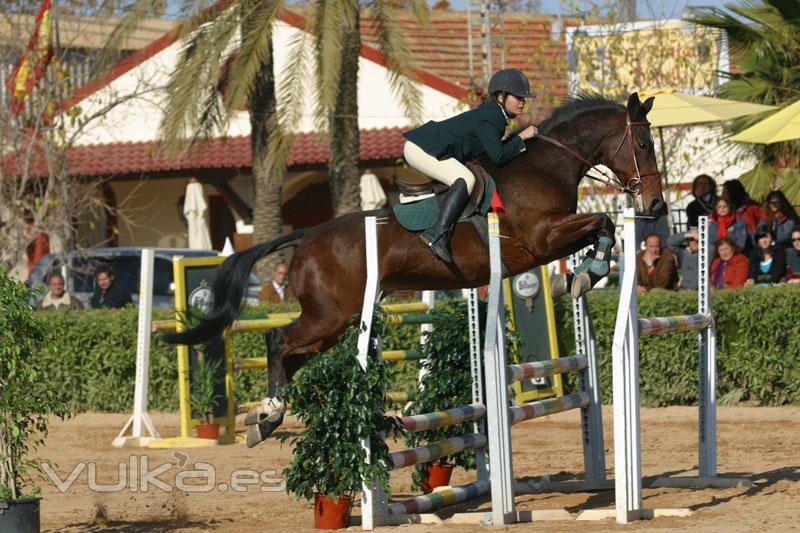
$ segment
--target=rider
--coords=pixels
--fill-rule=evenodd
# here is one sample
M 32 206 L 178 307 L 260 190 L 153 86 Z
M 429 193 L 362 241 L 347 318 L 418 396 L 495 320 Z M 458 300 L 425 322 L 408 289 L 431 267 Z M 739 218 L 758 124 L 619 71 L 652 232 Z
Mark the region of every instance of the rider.
M 404 134 L 407 140 L 404 147 L 404 156 L 408 164 L 417 171 L 451 187 L 440 198 L 439 216 L 434 225 L 423 232 L 421 238 L 441 260 L 452 264 L 452 257 L 449 245 L 452 227 L 464 208 L 475 183 L 475 179 L 465 163 L 486 153 L 496 166 L 502 166 L 527 149 L 524 141 L 535 136 L 539 130 L 531 124 L 516 135 L 503 139 L 508 121 L 522 112 L 526 98 L 531 98 L 530 84 L 526 76 L 518 69 L 503 69 L 493 74 L 488 87 L 489 99 L 481 106 L 440 122 L 431 121 Z

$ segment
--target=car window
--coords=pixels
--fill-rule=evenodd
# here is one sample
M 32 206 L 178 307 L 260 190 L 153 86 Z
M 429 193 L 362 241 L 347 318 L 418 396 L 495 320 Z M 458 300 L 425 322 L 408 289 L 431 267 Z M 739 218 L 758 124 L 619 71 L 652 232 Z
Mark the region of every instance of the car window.
M 69 270 L 72 281 L 72 291 L 77 292 L 83 292 L 92 293 L 94 290 L 94 271 L 97 266 L 97 262 L 89 258 L 74 258 Z
M 260 286 L 261 284 L 260 278 L 255 274 L 251 272 L 249 276 L 248 283 L 251 286 L 257 285 Z
M 112 264 L 115 274 L 115 279 L 114 283 L 132 294 L 138 294 L 139 290 L 139 282 L 141 263 L 141 258 L 137 256 L 120 256 L 113 258 Z
M 159 258 L 155 258 L 154 270 L 153 293 L 156 295 L 171 295 L 170 289 L 173 279 L 173 267 L 171 262 L 165 259 Z

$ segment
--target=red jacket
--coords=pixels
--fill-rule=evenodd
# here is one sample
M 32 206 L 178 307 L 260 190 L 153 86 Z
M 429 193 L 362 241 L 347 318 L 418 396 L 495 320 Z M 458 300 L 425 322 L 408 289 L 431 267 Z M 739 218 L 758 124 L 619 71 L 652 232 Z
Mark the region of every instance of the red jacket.
M 736 218 L 743 220 L 748 229 L 748 233 L 753 234 L 761 222 L 766 222 L 767 218 L 763 208 L 758 204 L 752 201 L 748 201 L 735 212 Z
M 749 266 L 749 260 L 742 254 L 737 253 L 729 260 L 723 274 L 725 288 L 735 288 L 743 285 L 748 278 Z M 713 262 L 711 268 L 711 281 L 713 285 L 714 274 L 721 264 L 721 260 L 718 256 Z

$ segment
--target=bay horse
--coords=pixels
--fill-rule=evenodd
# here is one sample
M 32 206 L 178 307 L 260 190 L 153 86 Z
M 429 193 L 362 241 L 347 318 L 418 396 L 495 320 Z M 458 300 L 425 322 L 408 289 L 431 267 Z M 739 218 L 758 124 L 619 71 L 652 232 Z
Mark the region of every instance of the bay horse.
M 170 343 L 197 344 L 218 336 L 237 316 L 242 306 L 248 277 L 256 261 L 283 248 L 295 246 L 289 269 L 292 286 L 302 310 L 297 321 L 269 336 L 269 383 L 266 398 L 247 415 L 249 447 L 266 438 L 282 421 L 285 408 L 278 391 L 313 354 L 330 348 L 361 310 L 366 276 L 364 216 L 379 216 L 388 221 L 378 227 L 380 286 L 384 295 L 399 290 L 470 288 L 489 283 L 489 253 L 482 239 L 470 224 L 458 224 L 452 234 L 453 265 L 448 265 L 436 258 L 416 234 L 403 228 L 388 207 L 377 211 L 350 213 L 311 228 L 299 230 L 228 257 L 217 272 L 212 310 L 193 328 L 166 337 Z M 606 214 L 576 214 L 579 184 L 588 170 L 601 162 L 617 175 L 608 184 L 628 193 L 639 201 L 639 213 L 654 216 L 665 210 L 653 141 L 646 116 L 652 106 L 653 97 L 642 103 L 634 92 L 625 106 L 597 96 L 581 95 L 558 108 L 539 126 L 539 135 L 525 142 L 527 150 L 504 167 L 495 167 L 486 156 L 477 161 L 496 181 L 497 190 L 507 210 L 501 217 L 502 259 L 509 275 L 521 273 L 596 244 L 601 237 L 614 243 L 614 224 Z

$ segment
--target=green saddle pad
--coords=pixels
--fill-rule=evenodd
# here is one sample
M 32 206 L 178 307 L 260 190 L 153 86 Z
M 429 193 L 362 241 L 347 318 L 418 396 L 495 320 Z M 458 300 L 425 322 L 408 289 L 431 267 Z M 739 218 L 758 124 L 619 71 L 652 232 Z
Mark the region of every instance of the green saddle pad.
M 416 202 L 401 204 L 397 204 L 393 206 L 393 211 L 397 219 L 403 227 L 411 231 L 422 231 L 430 227 L 436 222 L 439 212 L 438 204 L 435 197 L 431 197 Z M 485 183 L 484 193 L 481 203 L 477 212 L 483 217 L 489 212 L 492 195 L 495 188 L 494 178 L 488 177 Z M 463 222 L 467 218 L 463 218 L 458 221 Z

